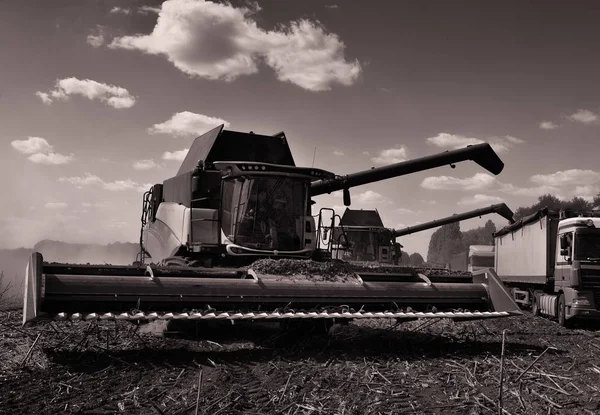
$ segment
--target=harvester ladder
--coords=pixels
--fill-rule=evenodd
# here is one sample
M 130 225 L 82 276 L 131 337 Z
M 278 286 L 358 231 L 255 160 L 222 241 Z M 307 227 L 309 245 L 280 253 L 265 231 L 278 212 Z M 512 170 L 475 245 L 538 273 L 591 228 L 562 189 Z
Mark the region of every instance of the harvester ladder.
M 339 228 L 341 229 L 341 233 L 338 237 L 336 243 L 339 248 L 342 237 L 347 241 L 346 233 L 343 226 L 341 222 L 341 217 L 336 213 L 334 209 L 330 208 L 320 208 L 318 215 L 318 223 L 316 231 L 317 237 L 317 250 L 323 250 L 322 245 L 325 245 L 325 241 L 329 239 L 326 251 L 330 253 L 332 252 L 333 246 L 335 223 L 335 218 L 339 219 Z M 327 210 L 332 212 L 331 223 L 329 226 L 325 226 L 323 218 L 323 210 Z M 328 239 L 325 235 L 330 234 Z

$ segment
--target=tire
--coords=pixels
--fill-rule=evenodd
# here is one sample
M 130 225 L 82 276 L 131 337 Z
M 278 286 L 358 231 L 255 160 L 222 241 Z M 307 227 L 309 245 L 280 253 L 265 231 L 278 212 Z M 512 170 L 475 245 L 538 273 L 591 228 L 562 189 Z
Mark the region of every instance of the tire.
M 538 297 L 534 294 L 533 296 L 532 307 L 532 314 L 537 317 L 540 316 L 541 312 L 538 301 Z
M 566 319 L 565 304 L 565 298 L 563 293 L 561 293 L 558 298 L 557 308 L 558 320 L 559 325 L 566 328 L 570 328 L 571 326 L 571 321 L 570 321 Z

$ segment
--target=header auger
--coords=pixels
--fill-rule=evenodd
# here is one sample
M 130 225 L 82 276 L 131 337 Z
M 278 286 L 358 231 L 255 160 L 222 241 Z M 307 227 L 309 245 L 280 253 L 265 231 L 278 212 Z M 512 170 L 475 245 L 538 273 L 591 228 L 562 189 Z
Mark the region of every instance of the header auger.
M 24 323 L 41 319 L 116 319 L 133 320 L 175 319 L 204 320 L 208 319 L 249 320 L 392 318 L 473 318 L 502 317 L 521 312 L 495 278 L 475 283 L 470 274 L 451 282 L 410 269 L 392 273 L 371 273 L 331 259 L 328 252 L 317 248 L 317 230 L 311 210 L 312 197 L 342 189 L 347 203 L 352 187 L 471 159 L 495 175 L 502 171 L 503 163 L 487 143 L 342 176 L 321 169 L 296 167 L 284 133 L 269 136 L 225 130 L 220 126 L 199 137 L 193 143 L 176 176 L 155 185 L 144 195 L 139 257 L 132 266 L 83 265 L 45 263 L 41 254 L 33 253 L 27 267 L 24 303 Z M 280 270 L 282 264 L 290 267 L 285 273 Z

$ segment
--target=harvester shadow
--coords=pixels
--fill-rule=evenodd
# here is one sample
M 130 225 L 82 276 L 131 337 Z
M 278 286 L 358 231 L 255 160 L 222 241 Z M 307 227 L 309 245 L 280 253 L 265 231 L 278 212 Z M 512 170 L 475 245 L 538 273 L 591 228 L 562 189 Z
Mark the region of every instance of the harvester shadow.
M 115 348 L 107 351 L 96 348 L 82 351 L 47 349 L 46 354 L 54 363 L 66 366 L 75 371 L 92 372 L 111 366 L 143 369 L 153 366 L 191 366 L 202 365 L 208 367 L 223 365 L 252 364 L 276 360 L 301 361 L 308 358 L 323 363 L 334 359 L 348 361 L 361 361 L 365 358 L 376 360 L 387 359 L 419 360 L 425 358 L 469 358 L 493 355 L 499 357 L 502 349 L 502 339 L 500 335 L 497 339 L 476 340 L 459 335 L 444 335 L 421 332 L 384 330 L 377 328 L 343 326 L 326 334 L 260 329 L 243 325 L 235 330 L 221 330 L 221 339 L 215 335 L 211 337 L 210 344 L 182 339 L 168 345 L 121 350 Z M 508 341 L 505 345 L 508 356 L 523 356 L 540 353 L 546 348 L 538 344 L 519 343 Z M 222 340 L 244 339 L 247 343 L 242 347 L 238 344 L 228 344 Z M 250 339 L 254 345 L 247 347 Z M 565 353 L 556 349 L 555 354 Z

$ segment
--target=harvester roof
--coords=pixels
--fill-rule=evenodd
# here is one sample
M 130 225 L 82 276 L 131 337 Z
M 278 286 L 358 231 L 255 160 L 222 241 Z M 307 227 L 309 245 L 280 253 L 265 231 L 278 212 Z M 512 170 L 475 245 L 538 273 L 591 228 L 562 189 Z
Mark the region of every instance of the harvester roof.
M 224 130 L 224 125 L 220 125 L 195 139 L 181 165 L 177 175 L 189 172 L 195 169 L 199 160 L 203 160 L 206 165 L 218 161 L 242 161 L 259 162 L 291 166 L 296 166 L 284 133 L 282 132 L 272 136 Z
M 377 210 L 352 210 L 347 207 L 341 219 L 341 226 L 363 226 L 384 227 L 382 220 Z

